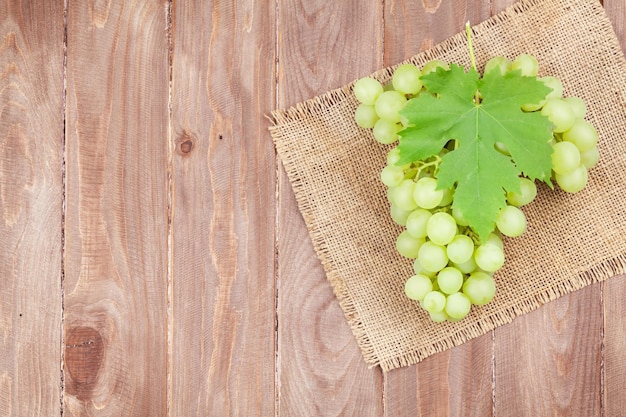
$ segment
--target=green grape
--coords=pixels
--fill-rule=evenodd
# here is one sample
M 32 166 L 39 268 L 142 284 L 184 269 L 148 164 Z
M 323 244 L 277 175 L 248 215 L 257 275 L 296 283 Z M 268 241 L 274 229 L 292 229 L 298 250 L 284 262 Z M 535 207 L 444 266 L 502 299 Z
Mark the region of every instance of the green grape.
M 457 235 L 457 226 L 455 220 L 450 214 L 443 212 L 439 212 L 432 215 L 428 221 L 427 226 L 427 234 L 429 239 L 433 242 L 439 245 L 446 245 Z
M 446 249 L 448 258 L 452 262 L 456 264 L 463 264 L 471 259 L 474 251 L 474 243 L 472 239 L 468 236 L 459 234 L 454 237 L 447 245 Z
M 468 226 L 469 222 L 465 219 L 461 210 L 457 207 L 453 205 L 451 213 L 456 222 L 459 226 Z
M 397 207 L 393 205 L 391 205 L 390 210 L 390 215 L 393 221 L 397 224 L 401 226 L 405 226 L 406 224 L 407 219 L 411 212 L 402 210 Z
M 366 77 L 358 80 L 355 84 L 353 90 L 355 97 L 362 103 L 368 105 L 374 105 L 378 98 L 383 92 L 383 87 L 380 82 L 374 79 Z
M 496 289 L 495 282 L 492 276 L 482 271 L 472 272 L 466 280 L 462 287 L 463 293 L 467 296 L 471 303 L 480 306 L 489 303 L 494 297 Z
M 452 294 L 458 291 L 461 287 L 463 283 L 463 275 L 461 271 L 454 267 L 444 267 L 437 275 L 437 283 L 441 291 L 446 294 Z
M 430 241 L 427 241 L 419 247 L 418 258 L 419 262 L 426 271 L 433 272 L 437 272 L 444 268 L 448 264 L 448 259 L 445 247 L 436 244 Z
M 431 291 L 424 296 L 422 303 L 423 308 L 427 311 L 433 313 L 440 312 L 444 310 L 446 302 L 446 296 L 438 291 Z
M 587 170 L 584 165 L 580 165 L 579 167 L 572 171 L 565 174 L 556 174 L 555 177 L 557 183 L 561 189 L 569 193 L 575 193 L 582 190 L 586 186 L 588 179 L 588 175 Z
M 405 286 L 405 293 L 407 297 L 413 300 L 421 301 L 424 299 L 425 295 L 432 291 L 433 289 L 432 281 L 427 275 L 417 274 L 412 276 L 406 281 Z
M 381 176 L 381 182 L 388 187 L 394 187 L 399 185 L 404 179 L 404 172 L 402 168 L 394 165 L 386 166 L 381 170 L 380 178 Z
M 546 102 L 541 110 L 541 113 L 548 118 L 554 127 L 553 131 L 557 133 L 563 132 L 571 128 L 576 120 L 574 113 L 569 105 L 565 100 L 558 98 L 554 98 L 546 101 Z
M 504 250 L 504 246 L 501 238 L 497 233 L 493 232 L 488 235 L 488 236 L 484 244 L 485 245 L 494 245 L 501 249 L 502 250 Z
M 461 319 L 467 316 L 471 308 L 471 302 L 468 296 L 460 292 L 456 292 L 447 296 L 445 307 L 445 311 L 448 316 L 454 319 Z
M 553 76 L 545 76 L 538 79 L 541 81 L 548 87 L 553 90 L 546 96 L 546 100 L 554 98 L 561 98 L 563 93 L 563 87 L 561 81 L 557 78 Z
M 418 257 L 420 246 L 422 246 L 424 242 L 424 239 L 415 238 L 412 236 L 405 230 L 398 237 L 396 241 L 396 248 L 398 252 L 403 256 L 412 259 L 414 259 Z
M 572 96 L 564 98 L 564 99 L 570 106 L 574 114 L 575 118 L 579 119 L 583 119 L 585 117 L 587 110 L 585 102 L 581 99 L 577 97 Z
M 435 322 L 439 323 L 444 322 L 449 319 L 449 317 L 444 310 L 436 312 L 429 312 L 430 319 L 434 322 Z
M 415 259 L 413 263 L 413 270 L 416 275 L 419 274 L 426 276 L 428 276 L 432 281 L 433 277 L 434 279 L 435 273 L 425 270 L 419 262 L 419 259 Z
M 535 183 L 531 180 L 525 177 L 520 177 L 520 193 L 512 192 L 507 192 L 507 200 L 508 204 L 519 207 L 523 206 L 532 202 L 535 198 L 537 193 L 537 189 Z
M 523 76 L 536 76 L 538 72 L 538 63 L 536 59 L 532 56 L 528 54 L 521 54 L 512 61 L 511 66 L 511 71 L 520 70 Z
M 510 152 L 504 143 L 500 142 L 495 142 L 494 146 L 496 150 L 504 155 L 509 156 L 510 156 Z
M 379 118 L 377 114 L 373 105 L 360 104 L 357 108 L 355 112 L 355 121 L 360 127 L 368 129 L 373 128 L 376 122 Z
M 417 238 L 425 238 L 427 235 L 427 224 L 432 215 L 430 212 L 424 209 L 418 208 L 412 212 L 408 217 L 406 223 L 406 228 L 409 233 L 413 236 Z
M 565 174 L 573 171 L 580 166 L 580 153 L 577 147 L 573 143 L 565 141 L 556 143 L 553 147 L 553 152 L 551 156 L 553 168 L 556 174 Z
M 581 163 L 588 169 L 589 169 L 595 166 L 599 160 L 599 151 L 597 147 L 596 147 L 591 148 L 591 149 L 581 153 Z
M 413 197 L 418 206 L 427 209 L 436 208 L 443 198 L 444 192 L 443 190 L 437 190 L 437 180 L 431 177 L 423 177 L 418 180 L 415 187 Z
M 495 69 L 499 71 L 501 75 L 503 75 L 510 71 L 512 63 L 506 58 L 502 56 L 495 56 L 488 60 L 485 66 L 484 70 L 484 74 L 488 73 Z
M 402 93 L 395 91 L 386 91 L 379 96 L 375 103 L 375 108 L 376 112 L 380 118 L 395 123 L 393 124 L 400 122 L 401 118 L 399 112 L 407 102 L 406 98 Z
M 527 224 L 526 218 L 522 210 L 517 207 L 511 205 L 507 205 L 497 215 L 496 225 L 502 234 L 511 237 L 517 237 L 525 232 Z
M 386 162 L 387 165 L 396 165 L 396 164 L 400 159 L 400 153 L 398 148 L 394 147 L 387 153 Z
M 437 68 L 441 68 L 445 70 L 449 70 L 449 65 L 443 61 L 439 60 L 432 60 L 428 62 L 422 67 L 422 75 L 426 75 L 432 72 L 437 70 Z
M 453 263 L 453 265 L 463 273 L 466 274 L 470 274 L 475 271 L 478 267 L 475 261 L 473 256 L 465 262 L 461 263 Z
M 398 133 L 401 128 L 398 124 L 385 119 L 378 119 L 374 125 L 373 130 L 373 135 L 376 140 L 380 143 L 385 144 L 391 144 L 398 140 Z
M 417 204 L 415 202 L 413 198 L 413 193 L 415 185 L 415 182 L 409 179 L 404 179 L 397 187 L 389 188 L 390 194 L 389 196 L 392 204 L 396 206 L 400 209 L 406 211 L 411 211 L 417 208 Z
M 442 199 L 437 206 L 444 207 L 451 205 L 453 201 L 454 195 L 454 190 L 449 188 L 443 190 L 443 195 Z
M 414 64 L 405 64 L 399 66 L 394 72 L 392 79 L 393 86 L 395 90 L 404 94 L 416 94 L 422 89 L 422 82 L 419 77 L 422 75 L 420 70 Z
M 474 259 L 479 268 L 485 271 L 490 272 L 494 272 L 498 270 L 503 266 L 504 262 L 504 253 L 502 249 L 495 245 L 482 245 L 475 249 L 474 255 Z
M 574 144 L 580 152 L 588 151 L 597 145 L 598 134 L 594 126 L 582 119 L 578 119 L 569 130 L 565 131 L 562 136 L 563 140 Z

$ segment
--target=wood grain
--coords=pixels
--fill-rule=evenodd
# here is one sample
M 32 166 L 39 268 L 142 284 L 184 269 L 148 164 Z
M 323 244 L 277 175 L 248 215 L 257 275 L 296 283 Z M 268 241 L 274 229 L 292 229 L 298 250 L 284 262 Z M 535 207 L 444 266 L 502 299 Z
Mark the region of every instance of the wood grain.
M 60 287 L 62 264 L 62 214 L 63 192 L 62 169 L 63 119 L 63 3 L 56 1 L 24 2 L 11 0 L 0 3 L 0 237 L 0 367 L 0 416 L 53 415 L 60 413 L 61 381 L 61 294 Z
M 66 229 L 64 301 L 64 374 L 65 380 L 64 415 L 165 415 L 167 411 L 167 314 L 168 154 L 168 45 L 166 29 L 166 1 L 69 1 L 67 13 L 67 44 Z
M 270 112 L 275 94 L 275 8 L 268 2 L 240 1 L 196 1 L 175 2 L 173 13 L 174 30 L 172 99 L 173 107 L 173 152 L 172 348 L 172 364 L 171 413 L 176 416 L 210 415 L 221 416 L 268 416 L 274 414 L 275 406 L 275 223 L 276 211 L 275 194 L 276 182 L 274 150 L 267 131 L 268 122 L 264 115 Z
M 488 333 L 461 346 L 433 356 L 414 366 L 395 370 L 385 375 L 385 415 L 391 417 L 400 416 L 489 416 L 492 411 L 492 334 Z M 429 48 L 462 30 L 467 20 L 477 23 L 489 17 L 491 12 L 487 2 L 426 0 L 421 2 L 397 1 L 385 2 L 385 66 L 393 65 Z
M 495 329 L 495 416 L 540 415 L 565 416 L 573 415 L 590 416 L 601 416 L 601 352 L 602 312 L 600 298 L 600 284 L 595 284 L 560 298 L 531 313 L 518 317 L 511 324 Z
M 289 182 L 283 169 L 279 165 L 278 264 L 278 370 L 279 403 L 278 416 L 382 416 L 382 395 L 381 370 L 367 368 L 360 351 L 316 256 L 304 222 L 300 214 Z M 284 108 L 344 84 L 380 68 L 382 54 L 381 3 L 353 1 L 338 2 L 305 0 L 280 2 L 278 21 L 279 57 L 278 100 L 276 107 Z

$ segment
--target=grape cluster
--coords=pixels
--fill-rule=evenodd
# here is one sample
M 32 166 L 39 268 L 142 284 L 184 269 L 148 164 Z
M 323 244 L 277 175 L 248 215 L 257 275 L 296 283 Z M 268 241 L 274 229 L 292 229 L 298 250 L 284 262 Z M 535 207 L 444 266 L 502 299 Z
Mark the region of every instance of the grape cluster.
M 403 256 L 413 260 L 414 274 L 406 282 L 404 289 L 407 297 L 418 302 L 434 322 L 459 321 L 466 316 L 473 305 L 483 306 L 493 299 L 496 289 L 493 274 L 503 266 L 505 258 L 501 236 L 518 237 L 526 231 L 526 218 L 520 207 L 533 201 L 537 193 L 535 182 L 525 177 L 520 177 L 520 192 L 506 194 L 507 205 L 498 213 L 495 230 L 482 242 L 457 208 L 452 207 L 455 189 L 438 189 L 437 173 L 441 158 L 457 146 L 456 141 L 451 139 L 438 155 L 399 166 L 399 148 L 393 147 L 387 155 L 387 162 L 380 175 L 381 182 L 386 186 L 391 218 L 405 228 L 396 239 L 396 249 Z M 538 79 L 553 90 L 541 103 L 531 104 L 521 107 L 525 111 L 541 111 L 554 125 L 552 145 L 553 175 L 560 187 L 567 192 L 577 192 L 587 184 L 587 170 L 598 161 L 597 133 L 591 124 L 584 120 L 586 109 L 584 102 L 576 97 L 562 98 L 563 87 L 556 77 L 547 76 Z M 399 112 L 410 99 L 425 92 L 420 77 L 439 68 L 448 69 L 448 65 L 437 59 L 425 64 L 422 69 L 412 64 L 401 65 L 394 71 L 391 82 L 384 86 L 374 78 L 362 78 L 355 83 L 353 91 L 360 104 L 355 112 L 355 121 L 361 128 L 372 129 L 373 137 L 380 143 L 390 145 L 398 141 L 398 134 L 407 124 Z M 497 70 L 504 74 L 509 71 L 519 70 L 524 76 L 537 76 L 538 64 L 534 57 L 524 54 L 511 61 L 503 57 L 495 57 L 487 62 L 484 72 Z M 496 143 L 496 149 L 505 155 L 509 154 L 504 143 Z

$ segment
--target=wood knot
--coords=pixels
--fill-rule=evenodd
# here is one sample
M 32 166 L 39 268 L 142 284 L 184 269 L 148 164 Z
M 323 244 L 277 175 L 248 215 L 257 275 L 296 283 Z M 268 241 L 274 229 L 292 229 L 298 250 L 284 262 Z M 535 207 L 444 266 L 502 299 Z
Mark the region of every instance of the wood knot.
M 192 152 L 196 138 L 189 132 L 185 131 L 177 140 L 178 146 L 177 146 L 179 154 L 184 156 L 188 156 Z
M 79 400 L 84 400 L 89 398 L 97 382 L 99 372 L 104 356 L 104 343 L 101 335 L 96 329 L 89 327 L 76 327 L 70 330 L 66 338 L 65 351 L 65 362 L 67 371 L 69 375 L 67 382 L 67 390 L 69 394 L 76 396 Z

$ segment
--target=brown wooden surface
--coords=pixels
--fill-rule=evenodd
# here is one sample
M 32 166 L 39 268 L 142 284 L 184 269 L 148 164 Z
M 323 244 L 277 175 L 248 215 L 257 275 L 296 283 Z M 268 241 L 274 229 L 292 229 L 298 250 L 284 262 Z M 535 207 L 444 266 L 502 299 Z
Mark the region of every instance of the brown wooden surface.
M 466 19 L 476 24 L 512 4 L 514 0 L 393 0 L 332 2 L 327 0 L 225 1 L 178 0 L 40 1 L 7 0 L 0 4 L 0 370 L 0 416 L 60 415 L 132 416 L 524 416 L 528 415 L 623 416 L 626 387 L 626 276 L 617 277 L 563 297 L 492 332 L 411 366 L 383 374 L 378 368 L 368 369 L 317 258 L 292 192 L 267 131 L 267 116 L 273 108 L 284 108 L 413 55 L 460 31 Z M 626 10 L 621 0 L 603 1 L 623 46 Z

